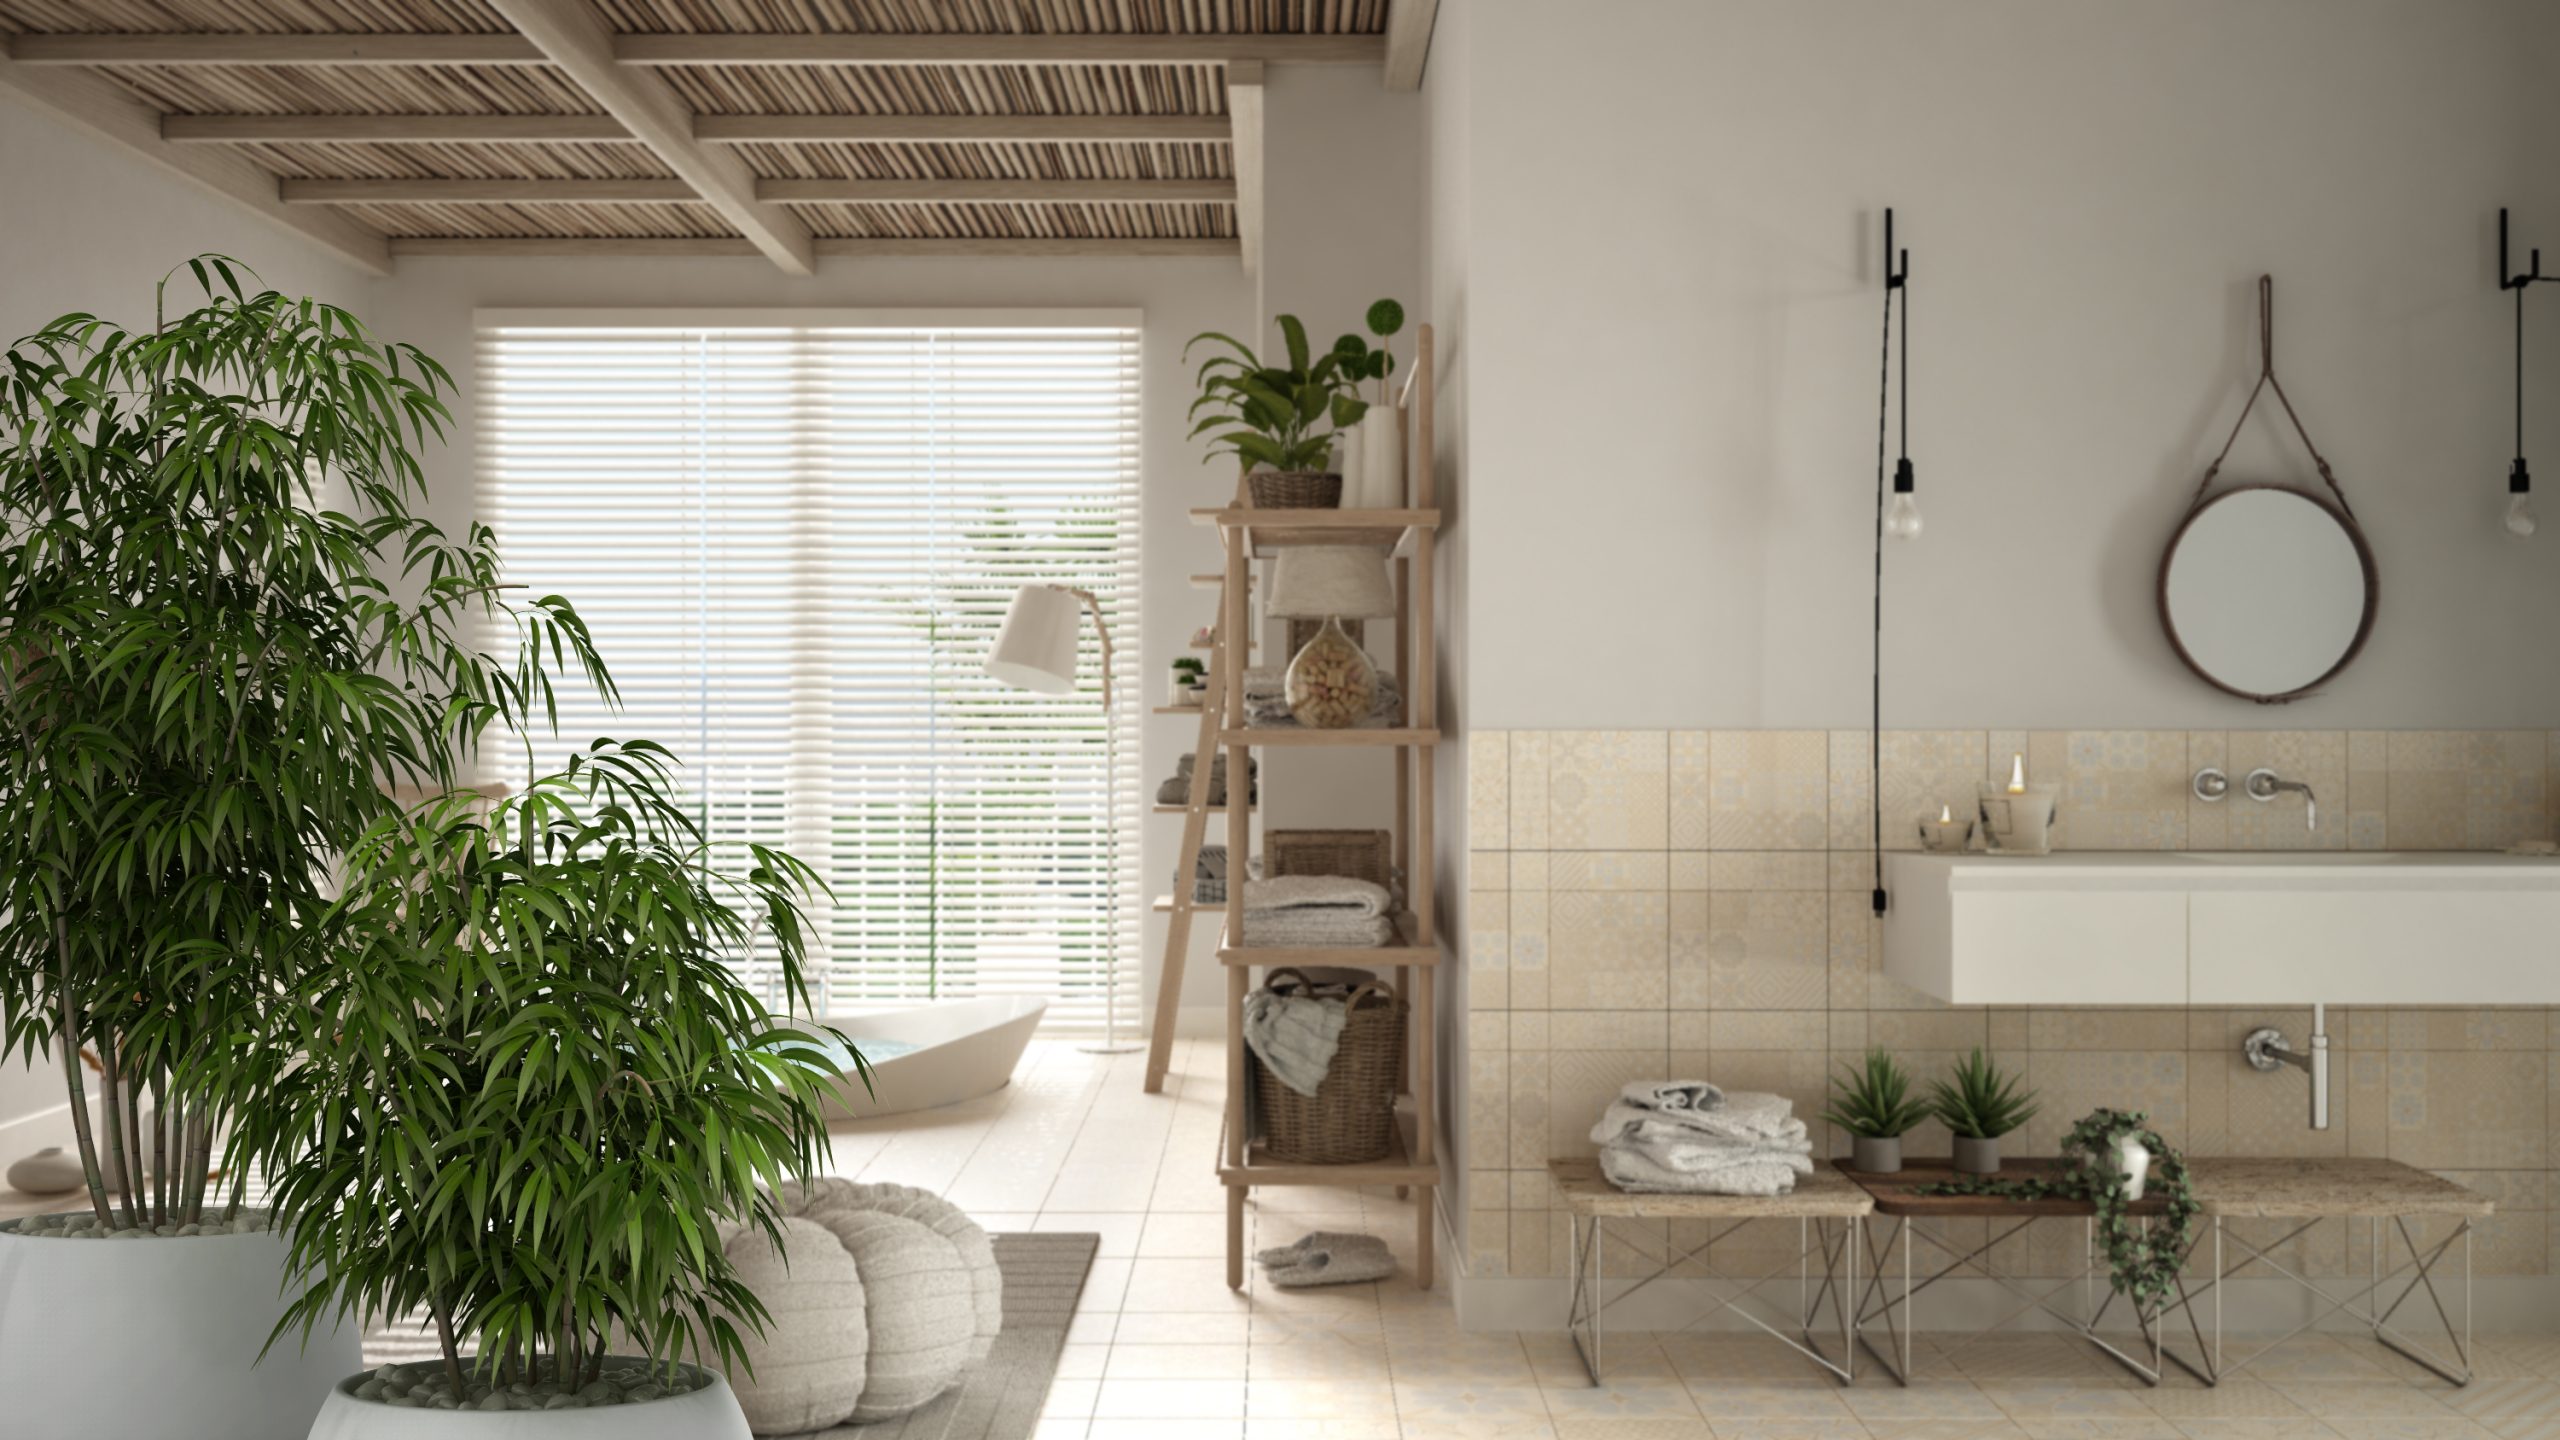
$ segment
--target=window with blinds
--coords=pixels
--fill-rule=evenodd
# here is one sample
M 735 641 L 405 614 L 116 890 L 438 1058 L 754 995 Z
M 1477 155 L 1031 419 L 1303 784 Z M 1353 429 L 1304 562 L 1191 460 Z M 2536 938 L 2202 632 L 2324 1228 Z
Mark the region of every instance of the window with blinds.
M 1139 336 L 1135 324 L 615 324 L 484 313 L 480 330 L 483 501 L 513 581 L 568 597 L 586 618 L 623 695 L 620 713 L 565 689 L 558 737 L 539 739 L 529 764 L 549 768 L 599 735 L 659 740 L 683 759 L 686 790 L 722 864 L 738 862 L 749 839 L 786 848 L 819 869 L 834 893 L 816 903 L 814 990 L 832 1015 L 999 993 L 1046 996 L 1053 1026 L 1100 1028 L 1112 973 L 1133 993 L 1139 976 Z M 1002 687 L 980 668 L 1018 586 L 1068 584 L 1096 595 L 1116 644 L 1112 708 L 1102 706 L 1098 640 L 1087 628 L 1077 694 L 1051 697 Z

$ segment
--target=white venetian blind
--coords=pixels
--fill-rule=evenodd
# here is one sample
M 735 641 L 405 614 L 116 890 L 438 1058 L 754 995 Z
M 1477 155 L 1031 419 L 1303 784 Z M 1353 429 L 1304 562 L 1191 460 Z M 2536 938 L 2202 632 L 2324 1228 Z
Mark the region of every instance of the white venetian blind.
M 747 840 L 782 846 L 818 868 L 834 892 L 817 903 L 815 988 L 829 1014 L 1003 993 L 1049 997 L 1051 1022 L 1074 1030 L 1102 1025 L 1108 972 L 1133 992 L 1139 971 L 1138 864 L 1138 333 L 1134 325 L 571 325 L 484 315 L 481 332 L 482 460 L 489 510 L 511 579 L 576 604 L 622 690 L 621 713 L 565 690 L 559 738 L 539 740 L 533 763 L 548 767 L 598 736 L 656 739 L 681 757 L 687 794 L 723 863 L 739 863 Z M 1016 588 L 1031 581 L 1075 585 L 1099 597 L 1116 646 L 1112 711 L 1102 708 L 1098 641 L 1087 631 L 1078 694 L 1048 697 L 999 686 L 981 668 Z

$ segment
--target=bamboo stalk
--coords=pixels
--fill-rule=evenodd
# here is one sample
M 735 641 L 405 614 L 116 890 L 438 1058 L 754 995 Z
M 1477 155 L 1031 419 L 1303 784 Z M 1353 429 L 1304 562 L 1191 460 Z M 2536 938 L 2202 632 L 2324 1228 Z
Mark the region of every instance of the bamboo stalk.
M 440 1298 L 430 1302 L 430 1310 L 435 1321 L 448 1380 L 453 1391 L 458 1397 L 467 1388 L 451 1320 L 450 1304 Z
M 72 997 L 67 926 L 58 914 L 54 922 L 57 957 L 57 988 L 60 1011 L 60 1043 L 76 1143 L 94 1211 L 102 1229 L 115 1228 L 90 1122 L 83 1078 L 77 1008 Z
M 148 1179 L 151 1199 L 149 1223 L 156 1227 L 166 1223 L 168 1166 L 166 1160 L 170 1115 L 170 1105 L 165 1077 L 155 1072 L 151 1084 L 153 1101 L 151 1173 Z
M 133 1215 L 132 1222 L 137 1227 L 143 1224 L 147 1216 L 147 1197 L 144 1161 L 145 1133 L 140 1121 L 142 1096 L 146 1082 L 138 1074 L 129 1076 L 122 1089 L 125 1112 L 126 1155 L 123 1161 L 127 1195 Z
M 112 1025 L 101 1026 L 97 1042 L 101 1065 L 101 1106 L 105 1129 L 104 1142 L 107 1152 L 115 1157 L 124 1183 L 124 1213 L 128 1226 L 136 1223 L 133 1201 L 132 1170 L 125 1160 L 120 1089 L 119 1056 Z

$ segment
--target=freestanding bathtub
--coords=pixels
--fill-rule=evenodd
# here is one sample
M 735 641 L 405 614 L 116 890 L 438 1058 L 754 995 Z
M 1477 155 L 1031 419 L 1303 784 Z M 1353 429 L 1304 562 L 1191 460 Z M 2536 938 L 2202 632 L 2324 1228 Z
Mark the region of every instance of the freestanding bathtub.
M 1003 1088 L 1046 1011 L 1045 999 L 1005 996 L 950 1002 L 832 1022 L 861 1051 L 870 1068 L 871 1090 L 867 1093 L 850 1060 L 839 1055 L 841 1074 L 827 1108 L 830 1119 L 863 1119 L 956 1104 Z

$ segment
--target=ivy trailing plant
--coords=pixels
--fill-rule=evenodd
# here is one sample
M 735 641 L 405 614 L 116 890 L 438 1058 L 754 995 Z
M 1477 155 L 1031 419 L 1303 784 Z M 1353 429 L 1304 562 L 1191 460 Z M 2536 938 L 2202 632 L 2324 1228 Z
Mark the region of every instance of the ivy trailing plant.
M 1360 376 L 1347 371 L 1340 351 L 1311 354 L 1305 327 L 1298 317 L 1284 314 L 1276 318 L 1286 346 L 1287 366 L 1269 365 L 1244 343 L 1220 332 L 1203 332 L 1185 346 L 1184 361 L 1204 341 L 1227 348 L 1204 359 L 1195 375 L 1201 392 L 1190 408 L 1193 438 L 1214 431 L 1210 454 L 1232 454 L 1244 470 L 1259 465 L 1273 471 L 1323 471 L 1329 464 L 1336 435 L 1358 423 L 1370 407 L 1356 393 Z
M 311 942 L 337 852 L 396 807 L 389 787 L 445 791 L 485 729 L 549 711 L 551 667 L 578 667 L 609 691 L 580 618 L 558 597 L 508 604 L 490 530 L 449 537 L 423 517 L 419 450 L 442 432 L 449 375 L 415 348 L 377 341 L 344 309 L 259 289 L 237 263 L 207 255 L 186 265 L 203 303 L 168 316 L 170 276 L 159 282 L 156 324 L 137 331 L 87 313 L 68 314 L 12 345 L 0 367 L 0 1050 L 59 1065 L 90 1207 L 101 1229 L 179 1228 L 239 1209 L 205 1193 L 228 1120 L 259 1103 L 233 1059 L 267 1024 L 262 1003 L 335 958 Z M 491 624 L 521 643 L 501 659 L 475 643 Z M 95 1123 L 82 1052 L 100 1062 Z
M 1867 1052 L 1861 1067 L 1833 1080 L 1833 1098 L 1822 1119 L 1858 1137 L 1891 1138 L 1906 1134 L 1931 1116 L 1928 1105 L 1912 1093 L 1911 1080 L 1891 1054 L 1879 1047 Z
M 1977 1046 L 1967 1058 L 1957 1063 L 1950 1080 L 1932 1081 L 1930 1109 L 1956 1136 L 1977 1139 L 1994 1139 L 2024 1126 L 2040 1109 L 2032 1091 L 2022 1090 L 2020 1078 L 2003 1071 Z
M 2191 1247 L 2199 1207 L 2192 1194 L 2184 1159 L 2148 1126 L 2147 1111 L 2120 1112 L 2102 1106 L 2074 1125 L 2061 1144 L 2062 1169 L 2050 1175 L 2017 1179 L 1985 1178 L 1957 1180 L 1918 1188 L 1917 1194 L 1990 1196 L 2014 1200 L 2066 1199 L 2091 1204 L 2108 1259 L 2113 1286 L 2147 1316 L 2157 1315 L 2174 1295 L 2181 1267 Z M 2145 1229 L 2128 1213 L 2124 1177 L 2118 1167 L 2117 1144 L 2128 1137 L 2140 1142 L 2152 1155 L 2145 1193 L 2163 1196 L 2167 1207 L 2155 1224 Z

